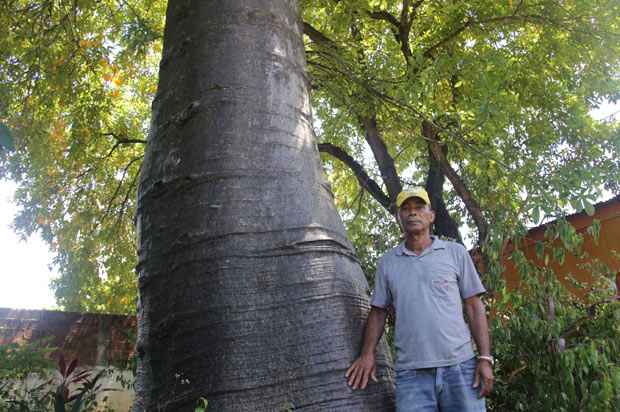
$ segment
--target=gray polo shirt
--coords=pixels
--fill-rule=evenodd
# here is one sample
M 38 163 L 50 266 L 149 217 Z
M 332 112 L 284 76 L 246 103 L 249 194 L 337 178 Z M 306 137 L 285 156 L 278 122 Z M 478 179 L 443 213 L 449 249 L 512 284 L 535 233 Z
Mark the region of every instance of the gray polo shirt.
M 433 236 L 433 243 L 419 255 L 408 250 L 403 243 L 384 254 L 379 261 L 375 281 L 375 286 L 370 305 L 382 308 L 393 305 L 396 313 L 395 342 L 397 356 L 396 370 L 437 367 L 453 365 L 474 357 L 471 333 L 463 317 L 463 300 L 485 292 L 470 256 L 464 246 L 458 243 L 439 239 Z

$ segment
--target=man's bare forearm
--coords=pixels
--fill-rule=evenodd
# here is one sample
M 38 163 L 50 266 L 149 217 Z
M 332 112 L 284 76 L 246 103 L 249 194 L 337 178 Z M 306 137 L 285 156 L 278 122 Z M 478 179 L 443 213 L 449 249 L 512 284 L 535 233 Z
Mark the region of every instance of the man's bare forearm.
M 475 296 L 465 300 L 465 308 L 469 321 L 470 329 L 479 351 L 480 355 L 486 360 L 478 362 L 474 376 L 474 388 L 480 388 L 479 396 L 484 397 L 489 395 L 493 388 L 494 378 L 492 368 L 492 359 L 485 358 L 491 355 L 490 339 L 487 319 L 484 305 L 478 296 Z
M 465 304 L 466 311 L 468 318 L 471 332 L 479 352 L 482 355 L 491 355 L 491 349 L 488 325 L 484 304 L 478 296 L 466 299 Z
M 387 310 L 372 306 L 369 313 L 364 334 L 364 341 L 362 349 L 361 356 L 366 356 L 373 355 L 374 357 L 376 347 L 384 331 L 385 322 L 387 315 Z

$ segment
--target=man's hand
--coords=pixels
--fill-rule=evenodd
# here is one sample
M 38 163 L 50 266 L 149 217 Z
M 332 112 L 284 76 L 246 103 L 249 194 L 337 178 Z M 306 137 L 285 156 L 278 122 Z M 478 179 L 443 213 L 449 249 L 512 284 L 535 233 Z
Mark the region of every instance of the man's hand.
M 377 382 L 376 371 L 376 363 L 374 355 L 363 355 L 354 361 L 351 367 L 347 371 L 345 375 L 348 380 L 348 385 L 352 387 L 353 390 L 360 388 L 361 389 L 365 389 L 367 385 L 369 378 L 376 382 Z
M 483 359 L 478 360 L 476 369 L 474 373 L 474 381 L 473 388 L 477 388 L 481 385 L 479 397 L 484 397 L 490 394 L 492 390 L 493 386 L 494 378 L 492 368 L 490 362 Z
M 387 311 L 383 308 L 371 306 L 364 334 L 364 344 L 361 352 L 361 356 L 353 362 L 352 366 L 348 369 L 345 375 L 348 380 L 348 384 L 354 390 L 359 388 L 365 389 L 370 378 L 377 383 L 376 372 L 376 367 L 375 352 L 377 344 L 383 332 L 387 313 Z

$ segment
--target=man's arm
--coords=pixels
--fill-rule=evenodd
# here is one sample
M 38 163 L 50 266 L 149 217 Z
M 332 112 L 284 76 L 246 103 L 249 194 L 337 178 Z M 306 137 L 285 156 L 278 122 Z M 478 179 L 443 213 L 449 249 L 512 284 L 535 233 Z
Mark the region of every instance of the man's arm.
M 345 376 L 348 378 L 348 383 L 354 390 L 358 388 L 365 389 L 370 377 L 376 382 L 376 364 L 375 355 L 376 347 L 383 333 L 387 314 L 387 309 L 371 306 L 366 325 L 364 335 L 364 339 L 362 351 L 359 358 L 354 361 L 352 365 L 347 371 Z
M 464 303 L 465 311 L 469 321 L 469 325 L 480 355 L 485 356 L 491 356 L 490 342 L 488 324 L 484 305 L 478 295 L 465 299 Z M 480 396 L 486 396 L 492 391 L 494 379 L 491 362 L 483 359 L 479 359 L 475 374 L 474 387 L 478 387 L 482 379 L 482 387 L 480 391 Z

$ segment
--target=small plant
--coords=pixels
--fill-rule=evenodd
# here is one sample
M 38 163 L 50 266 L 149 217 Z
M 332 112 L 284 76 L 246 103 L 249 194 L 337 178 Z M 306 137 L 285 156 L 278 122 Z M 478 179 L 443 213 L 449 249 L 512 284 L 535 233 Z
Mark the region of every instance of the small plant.
M 21 379 L 25 379 L 29 374 L 34 373 L 40 374 L 47 370 L 53 368 L 53 361 L 49 359 L 49 355 L 56 349 L 49 347 L 49 339 L 39 341 L 20 345 L 13 343 L 5 345 L 0 345 L 0 381 L 5 382 L 9 380 Z
M 71 404 L 71 411 L 76 412 L 86 410 L 91 406 L 95 406 L 96 402 L 95 398 L 97 393 L 102 390 L 101 385 L 97 383 L 107 370 L 103 369 L 91 377 L 93 371 L 87 370 L 77 371 L 78 359 L 73 359 L 67 366 L 63 355 L 61 353 L 58 363 L 58 371 L 61 377 L 61 381 L 56 388 L 54 399 L 54 408 L 55 412 L 65 412 L 68 405 Z M 72 393 L 69 387 L 73 385 L 80 385 L 77 390 Z
M 68 365 L 61 353 L 59 357 L 56 376 L 52 376 L 51 370 L 54 364 L 47 356 L 54 350 L 37 343 L 18 346 L 14 344 L 0 346 L 0 410 L 11 412 L 35 412 L 44 411 L 67 412 L 94 411 L 97 407 L 96 394 L 110 389 L 102 389 L 100 380 L 108 370 L 104 369 L 96 373 L 94 370 L 78 369 L 78 359 L 73 359 Z
M 206 398 L 202 397 L 200 397 L 198 402 L 198 406 L 196 407 L 194 412 L 206 412 L 208 407 L 208 401 Z
M 289 401 L 286 402 L 285 401 L 281 408 L 281 412 L 292 412 L 295 408 L 293 403 Z
M 51 382 L 48 377 L 54 364 L 49 358 L 49 354 L 55 349 L 48 347 L 48 340 L 43 340 L 22 345 L 10 344 L 0 346 L 0 410 L 12 412 L 33 411 L 44 411 L 49 409 L 53 402 L 53 394 L 48 389 Z

